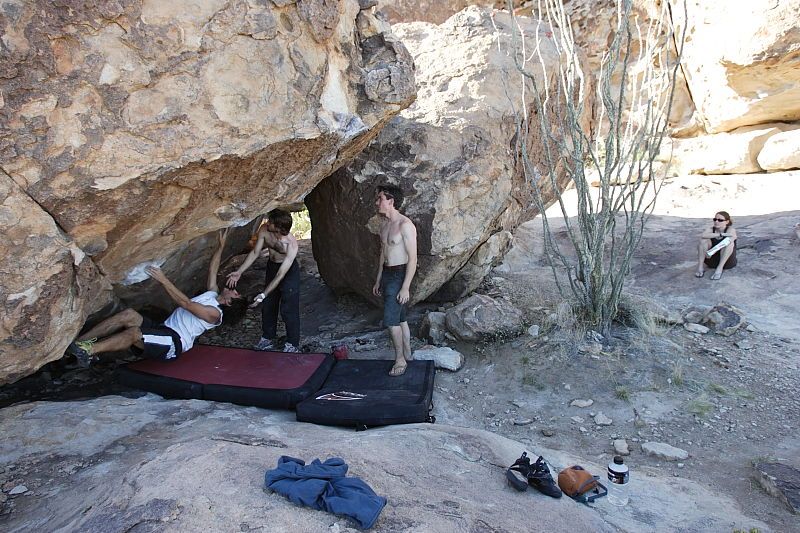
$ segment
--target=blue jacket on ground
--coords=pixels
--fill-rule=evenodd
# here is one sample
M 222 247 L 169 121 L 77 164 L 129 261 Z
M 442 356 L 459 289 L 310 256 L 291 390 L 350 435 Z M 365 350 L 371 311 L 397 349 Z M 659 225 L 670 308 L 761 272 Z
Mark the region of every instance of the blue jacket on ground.
M 340 458 L 330 458 L 323 463 L 316 459 L 307 466 L 303 460 L 286 456 L 279 457 L 277 468 L 267 471 L 265 477 L 266 488 L 285 496 L 294 503 L 340 515 L 345 515 L 355 520 L 360 528 L 367 529 L 373 526 L 387 501 L 384 497 L 379 496 L 361 479 L 354 477 L 345 477 L 349 466 Z

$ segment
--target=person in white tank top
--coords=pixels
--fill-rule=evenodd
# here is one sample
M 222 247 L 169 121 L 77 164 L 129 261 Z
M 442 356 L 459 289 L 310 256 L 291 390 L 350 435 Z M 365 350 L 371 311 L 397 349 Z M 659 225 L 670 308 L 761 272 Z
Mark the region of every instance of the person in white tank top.
M 218 233 L 217 247 L 209 265 L 207 291 L 191 299 L 173 284 L 158 267 L 147 267 L 146 272 L 161 284 L 178 307 L 163 324 L 155 324 L 134 310 L 127 309 L 101 322 L 74 341 L 67 347 L 67 353 L 75 356 L 80 366 L 88 366 L 103 353 L 123 351 L 130 347 L 145 357 L 168 360 L 173 359 L 193 346 L 195 339 L 204 332 L 221 324 L 223 316 L 222 307 L 241 297 L 235 289 L 225 288 L 220 292 L 216 279 L 228 230 L 224 229 Z

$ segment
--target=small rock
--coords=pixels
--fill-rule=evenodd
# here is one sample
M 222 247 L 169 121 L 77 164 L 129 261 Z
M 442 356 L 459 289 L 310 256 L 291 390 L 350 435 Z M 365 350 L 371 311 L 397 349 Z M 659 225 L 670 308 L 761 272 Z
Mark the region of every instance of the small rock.
M 597 355 L 601 353 L 604 346 L 598 342 L 589 342 L 581 344 L 578 348 L 579 353 L 587 353 L 591 355 Z
M 695 323 L 691 322 L 684 323 L 684 328 L 688 331 L 695 333 L 701 334 L 705 334 L 709 332 L 709 328 L 700 324 Z
M 531 424 L 533 420 L 529 418 L 524 418 L 520 419 L 515 419 L 512 424 L 519 426 L 523 426 Z
M 528 328 L 527 333 L 532 337 L 538 337 L 540 330 L 540 326 L 538 325 L 532 325 Z
M 1 504 L 5 503 L 8 499 L 8 497 L 6 494 L 0 493 L 0 504 Z
M 571 420 L 576 423 L 580 423 L 579 424 L 584 422 L 584 419 L 581 417 L 577 416 L 573 416 L 572 418 L 571 416 Z
M 525 406 L 526 404 L 526 402 L 522 400 L 516 399 L 510 401 L 511 404 L 518 408 L 521 408 Z
M 749 341 L 745 340 L 739 340 L 734 343 L 737 347 L 743 350 L 749 350 L 753 347 L 752 346 Z
M 329 528 L 330 533 L 340 533 L 341 529 L 338 523 L 334 522 Z
M 29 489 L 24 485 L 20 484 L 12 488 L 8 493 L 8 494 L 13 496 L 26 493 Z
M 594 416 L 594 420 L 597 425 L 606 426 L 610 426 L 613 422 L 612 418 L 607 417 L 601 412 L 599 412 Z
M 590 406 L 594 404 L 592 399 L 575 399 L 570 403 L 570 407 L 571 406 L 582 408 L 585 408 Z
M 628 456 L 630 453 L 627 441 L 624 439 L 615 439 L 612 443 L 615 453 L 618 455 Z
M 579 430 L 582 433 L 586 433 L 588 431 L 585 427 L 581 426 L 580 425 Z
M 523 332 L 523 316 L 521 311 L 504 299 L 494 299 L 488 296 L 480 294 L 474 294 L 446 312 L 445 322 L 447 330 L 461 340 L 474 342 L 487 337 L 492 338 L 497 336 L 514 337 Z
M 642 443 L 642 451 L 649 455 L 670 461 L 683 460 L 687 459 L 689 456 L 688 452 L 682 449 L 674 447 L 665 443 L 649 441 Z
M 691 310 L 684 315 L 683 320 L 686 323 L 699 323 L 703 320 L 705 313 L 701 311 L 697 310 Z
M 377 345 L 373 339 L 364 339 L 358 338 L 353 347 L 356 352 L 370 351 L 377 349 Z
M 571 390 L 571 386 L 568 384 L 564 384 L 564 389 L 568 391 Z
M 745 322 L 744 313 L 734 306 L 724 303 L 720 303 L 711 309 L 704 317 L 703 323 L 710 327 L 716 333 L 725 336 L 732 336 Z
M 451 371 L 457 371 L 464 365 L 464 356 L 459 352 L 448 347 L 439 347 L 425 346 L 414 351 L 414 358 L 418 360 L 433 360 L 436 368 L 445 369 Z
M 446 333 L 446 316 L 444 312 L 429 312 L 423 319 L 420 328 L 420 336 L 435 345 L 440 346 L 445 345 L 447 340 Z
M 755 326 L 751 325 L 753 324 L 749 324 L 746 326 L 746 330 L 749 332 L 755 332 L 756 330 Z
M 773 463 L 759 463 L 754 466 L 756 471 L 756 477 L 759 482 L 769 494 L 782 500 L 796 514 L 800 514 L 800 470 L 786 464 L 771 462 Z
M 547 428 L 542 428 L 541 431 L 542 435 L 546 437 L 552 437 L 555 435 L 555 431 L 553 429 Z

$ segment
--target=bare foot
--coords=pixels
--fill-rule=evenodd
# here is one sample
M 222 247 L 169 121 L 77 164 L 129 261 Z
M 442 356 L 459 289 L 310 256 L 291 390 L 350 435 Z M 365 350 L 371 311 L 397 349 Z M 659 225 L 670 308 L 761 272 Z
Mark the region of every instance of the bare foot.
M 407 364 L 405 361 L 401 364 L 396 362 L 390 371 L 389 374 L 390 377 L 395 377 L 402 376 L 405 372 L 407 368 Z
M 711 278 L 713 280 L 717 280 L 721 279 L 722 273 L 722 272 L 715 271 L 712 275 Z

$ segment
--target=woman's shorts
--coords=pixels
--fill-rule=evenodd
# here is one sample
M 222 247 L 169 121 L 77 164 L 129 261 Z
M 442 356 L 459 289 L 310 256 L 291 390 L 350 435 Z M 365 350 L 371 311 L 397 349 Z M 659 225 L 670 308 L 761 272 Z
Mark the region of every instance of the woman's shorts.
M 722 249 L 710 257 L 706 257 L 704 260 L 704 264 L 710 268 L 715 268 L 719 265 Z M 736 249 L 734 243 L 734 249 L 731 255 L 728 259 L 723 267 L 723 270 L 734 268 L 737 264 Z

